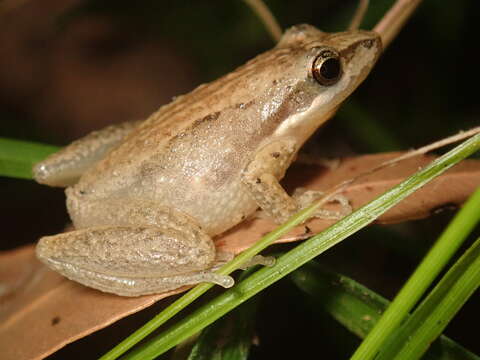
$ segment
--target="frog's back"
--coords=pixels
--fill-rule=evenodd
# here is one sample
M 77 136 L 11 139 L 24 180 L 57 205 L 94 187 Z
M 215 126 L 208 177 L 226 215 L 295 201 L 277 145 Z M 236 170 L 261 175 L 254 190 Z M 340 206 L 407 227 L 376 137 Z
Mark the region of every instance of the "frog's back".
M 85 173 L 75 187 L 76 191 L 96 200 L 114 197 L 146 199 L 177 208 L 197 218 L 214 212 L 216 219 L 206 219 L 202 225 L 212 228 L 214 233 L 232 226 L 255 209 L 255 203 L 241 184 L 241 172 L 250 160 L 258 147 L 271 138 L 279 124 L 294 113 L 304 111 L 311 99 L 306 96 L 304 77 L 308 67 L 302 62 L 308 62 L 302 55 L 312 47 L 297 40 L 295 46 L 280 46 L 258 56 L 233 72 L 211 83 L 200 86 L 189 94 L 179 97 L 171 103 L 161 108 L 144 122 L 92 169 Z M 229 218 L 227 226 L 222 217 Z
M 288 30 L 277 47 L 259 55 L 234 71 L 210 83 L 201 85 L 186 95 L 180 96 L 154 113 L 126 138 L 124 142 L 111 152 L 81 179 L 82 183 L 92 185 L 100 180 L 108 182 L 108 178 L 136 173 L 161 157 L 164 166 L 171 165 L 170 161 L 191 162 L 191 158 L 198 150 L 198 142 L 209 141 L 212 147 L 204 146 L 202 155 L 211 157 L 216 154 L 211 152 L 221 144 L 244 143 L 239 149 L 243 158 L 249 149 L 255 148 L 261 140 L 273 133 L 276 127 L 287 117 L 298 111 L 304 110 L 311 98 L 300 100 L 304 94 L 301 89 L 297 89 L 298 79 L 303 79 L 308 71 L 306 56 L 326 34 L 308 25 L 299 25 Z M 124 185 L 120 184 L 118 190 L 114 184 L 110 187 L 113 191 L 120 190 Z
M 232 73 L 209 84 L 203 85 L 186 95 L 161 108 L 137 128 L 117 147 L 95 166 L 84 174 L 74 189 L 89 198 L 98 200 L 114 197 L 127 197 L 148 199 L 183 210 L 191 215 L 210 212 L 236 213 L 235 218 L 229 222 L 237 223 L 255 209 L 255 203 L 243 189 L 240 180 L 240 173 L 249 161 L 253 152 L 272 133 L 281 120 L 281 115 L 274 121 L 268 121 L 277 113 L 282 111 L 265 99 L 282 98 L 294 85 L 287 75 L 282 80 L 270 72 L 278 73 L 280 65 L 284 72 L 292 60 L 290 48 L 279 48 L 261 55 Z

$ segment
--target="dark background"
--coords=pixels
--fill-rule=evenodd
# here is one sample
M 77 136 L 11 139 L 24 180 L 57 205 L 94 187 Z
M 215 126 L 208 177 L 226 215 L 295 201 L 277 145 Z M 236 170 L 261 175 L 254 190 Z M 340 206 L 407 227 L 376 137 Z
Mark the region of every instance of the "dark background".
M 272 47 L 273 43 L 254 14 L 240 0 L 192 1 L 88 1 L 33 0 L 9 2 L 17 5 L 0 17 L 0 136 L 59 145 L 64 145 L 88 132 L 111 123 L 143 118 L 176 95 L 187 92 L 197 85 L 225 74 L 260 52 Z M 463 0 L 448 2 L 425 0 L 407 26 L 387 50 L 370 76 L 339 113 L 315 138 L 325 154 L 334 156 L 410 149 L 478 125 L 480 113 L 477 88 L 480 81 L 477 52 L 479 2 Z M 444 212 L 429 219 L 387 227 L 374 226 L 361 232 L 321 257 L 320 261 L 391 298 L 450 219 L 453 213 Z M 315 354 L 321 353 L 337 359 L 347 358 L 353 348 L 337 342 L 340 328 L 323 317 L 313 317 L 300 301 L 302 295 L 286 280 L 268 290 L 260 306 L 257 331 L 261 344 L 252 351 L 252 358 L 264 358 L 277 352 L 281 358 L 298 354 L 299 349 Z M 0 251 L 35 242 L 42 235 L 60 232 L 68 221 L 62 190 L 49 188 L 26 180 L 0 178 L 2 239 Z M 356 1 L 288 1 L 272 0 L 267 3 L 284 28 L 299 23 L 309 23 L 327 31 L 345 30 Z M 118 326 L 93 335 L 63 350 L 56 358 L 73 358 L 76 349 L 91 350 L 94 355 L 106 350 L 132 329 L 130 321 L 141 322 L 148 314 L 139 314 L 137 318 L 124 320 Z M 478 306 L 478 295 L 470 300 L 447 329 L 446 334 L 479 354 L 477 331 L 471 331 Z M 372 0 L 363 28 L 370 29 L 394 1 Z M 275 322 L 282 315 L 289 319 L 288 330 Z M 153 312 L 164 306 L 158 303 Z

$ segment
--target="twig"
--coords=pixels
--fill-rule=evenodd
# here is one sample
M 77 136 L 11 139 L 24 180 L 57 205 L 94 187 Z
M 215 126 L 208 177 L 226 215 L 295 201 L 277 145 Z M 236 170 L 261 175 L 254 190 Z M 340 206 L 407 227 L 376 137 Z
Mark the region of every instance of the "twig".
M 476 127 L 469 130 L 461 132 L 457 134 L 435 142 L 415 150 L 410 151 L 405 154 L 390 160 L 384 162 L 350 179 L 344 181 L 329 189 L 322 198 L 318 200 L 321 206 L 331 201 L 332 197 L 340 193 L 349 185 L 362 178 L 378 171 L 384 168 L 392 166 L 399 162 L 413 157 L 418 156 L 439 148 L 462 140 L 473 136 L 480 133 L 480 127 Z
M 363 20 L 369 5 L 369 0 L 360 0 L 357 8 L 348 28 L 348 30 L 357 30 L 361 24 Z
M 383 47 L 386 48 L 392 41 L 400 31 L 403 27 L 405 23 L 410 17 L 422 0 L 397 0 L 396 2 L 377 24 L 373 29 L 373 30 L 381 35 L 382 39 Z
M 280 26 L 275 18 L 269 9 L 264 3 L 263 1 L 259 0 L 244 0 L 247 5 L 251 7 L 253 11 L 260 19 L 276 43 L 279 41 L 281 37 L 283 32 Z
M 382 167 L 394 164 L 409 158 L 424 154 L 431 151 L 439 148 L 462 140 L 472 136 L 480 132 L 480 127 L 476 127 L 466 131 L 462 131 L 457 134 L 435 142 L 415 150 L 410 151 L 403 155 L 399 157 L 390 160 L 381 164 Z

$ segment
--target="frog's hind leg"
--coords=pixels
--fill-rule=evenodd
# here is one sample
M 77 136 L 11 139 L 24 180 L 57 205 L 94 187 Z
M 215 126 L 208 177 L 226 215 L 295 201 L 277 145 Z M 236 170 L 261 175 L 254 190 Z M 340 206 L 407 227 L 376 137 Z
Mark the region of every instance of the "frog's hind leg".
M 218 262 L 215 246 L 209 235 L 189 216 L 177 210 L 144 199 L 106 199 L 86 203 L 82 210 L 69 208 L 79 216 L 73 220 L 78 230 L 40 239 L 36 250 L 38 258 L 50 267 L 67 277 L 83 284 L 103 291 L 125 296 L 136 296 L 169 291 L 185 285 L 190 285 L 202 282 L 211 282 L 226 287 L 233 286 L 233 280 L 230 276 L 219 275 L 214 272 Z
M 35 165 L 33 169 L 33 174 L 36 181 L 40 183 L 55 186 L 65 187 L 75 184 L 83 173 L 89 168 L 104 157 L 108 151 L 114 147 L 139 125 L 141 121 L 132 121 L 119 124 L 108 126 L 100 130 L 91 133 L 84 137 L 79 139 Z
M 215 265 L 215 248 L 209 236 L 193 227 L 180 230 L 172 226 L 104 226 L 82 229 L 53 236 L 42 237 L 37 245 L 36 252 L 39 259 L 53 269 L 70 279 L 99 290 L 124 296 L 135 296 L 170 291 L 185 285 L 191 285 L 203 282 L 211 282 L 226 287 L 233 286 L 233 278 L 217 274 L 210 269 Z

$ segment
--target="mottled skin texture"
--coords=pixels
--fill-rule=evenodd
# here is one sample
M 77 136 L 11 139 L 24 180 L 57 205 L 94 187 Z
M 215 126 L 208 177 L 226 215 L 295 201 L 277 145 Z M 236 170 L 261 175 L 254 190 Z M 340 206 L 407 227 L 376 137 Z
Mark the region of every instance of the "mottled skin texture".
M 336 108 L 364 79 L 374 64 L 381 50 L 380 40 L 376 34 L 361 31 L 327 34 L 307 25 L 300 25 L 287 31 L 277 47 L 258 56 L 233 72 L 211 83 L 203 85 L 163 107 L 139 125 L 123 125 L 121 136 L 111 128 L 99 132 L 93 137 L 79 140 L 36 166 L 34 170 L 37 181 L 56 186 L 74 185 L 66 189 L 68 210 L 77 231 L 42 238 L 37 248 L 39 258 L 69 278 L 104 291 L 130 296 L 166 291 L 187 284 L 211 281 L 230 287 L 231 278 L 215 276 L 210 269 L 215 265 L 215 251 L 211 238 L 237 224 L 260 207 L 278 222 L 283 221 L 299 209 L 299 204 L 287 194 L 278 183 L 303 143 L 334 112 Z M 321 86 L 312 75 L 312 63 L 325 46 L 339 53 L 343 73 L 338 82 L 329 86 Z M 72 176 L 79 162 L 83 165 L 93 159 L 78 180 Z M 98 136 L 109 146 L 98 147 Z

